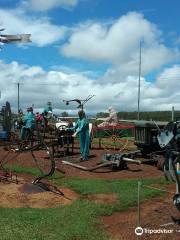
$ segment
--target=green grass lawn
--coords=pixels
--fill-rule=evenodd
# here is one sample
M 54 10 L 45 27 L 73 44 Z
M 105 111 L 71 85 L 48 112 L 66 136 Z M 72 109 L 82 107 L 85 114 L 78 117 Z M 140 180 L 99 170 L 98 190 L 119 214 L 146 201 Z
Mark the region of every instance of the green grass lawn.
M 122 180 L 112 180 L 90 179 L 82 179 L 75 177 L 77 178 L 67 178 L 69 179 L 63 178 L 51 180 L 56 184 L 59 185 L 63 185 L 68 187 L 79 193 L 80 195 L 85 196 L 89 194 L 94 194 L 105 193 L 109 194 L 112 193 L 116 193 L 119 200 L 117 204 L 109 206 L 108 209 L 109 212 L 111 208 L 111 213 L 115 211 L 119 211 L 126 210 L 128 207 L 136 205 L 137 199 L 137 195 L 138 179 Z M 163 192 L 153 189 L 144 188 L 145 185 L 149 186 L 154 184 L 158 184 L 163 188 L 167 183 L 164 178 L 160 178 L 158 179 L 147 179 L 141 180 L 142 184 L 141 191 L 141 201 L 163 194 Z
M 65 206 L 53 209 L 10 209 L 0 208 L 0 233 L 1 231 L 0 239 L 3 240 L 54 240 L 85 240 L 83 239 L 92 240 L 103 240 L 107 239 L 106 234 L 95 227 L 98 222 L 97 218 L 100 213 L 100 207 L 88 201 L 84 201 L 78 200 L 69 206 Z
M 60 186 L 67 186 L 80 194 L 80 199 L 74 202 L 69 206 L 60 206 L 56 208 L 42 209 L 32 209 L 28 208 L 14 209 L 0 208 L 0 240 L 52 240 L 106 240 L 108 238 L 102 227 L 98 227 L 100 223 L 99 217 L 103 215 L 109 215 L 116 211 L 121 211 L 126 210 L 128 207 L 137 205 L 137 179 L 127 180 L 101 180 L 72 178 L 65 178 L 57 173 L 51 180 L 54 183 Z M 86 195 L 91 194 L 97 194 L 100 193 L 116 193 L 119 201 L 117 203 L 108 205 L 106 204 L 96 204 L 86 199 Z M 141 201 L 160 195 L 162 192 L 152 189 L 142 188 L 141 195 Z M 165 180 L 161 178 L 162 179 L 153 179 L 143 180 L 141 184 L 146 185 L 159 184 L 161 188 L 166 186 Z M 15 167 L 17 172 L 24 172 L 36 175 L 35 169 Z

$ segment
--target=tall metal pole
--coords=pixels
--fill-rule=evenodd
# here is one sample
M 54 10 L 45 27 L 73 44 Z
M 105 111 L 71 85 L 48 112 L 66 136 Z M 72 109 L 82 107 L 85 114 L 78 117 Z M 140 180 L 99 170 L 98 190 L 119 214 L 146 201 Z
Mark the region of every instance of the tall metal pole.
M 18 89 L 18 112 L 19 114 L 20 106 L 20 102 L 19 93 L 19 89 L 20 83 L 19 82 L 17 83 Z
M 140 199 L 141 185 L 141 181 L 138 181 L 138 197 L 137 195 L 138 199 L 137 197 L 138 209 L 138 217 L 137 222 L 139 228 L 141 224 L 140 206 Z
M 139 121 L 140 117 L 140 95 L 141 81 L 141 43 L 142 43 L 140 40 L 140 44 L 139 57 L 139 71 L 138 86 L 138 113 L 137 118 Z
M 174 106 L 172 106 L 172 119 L 171 119 L 174 123 Z

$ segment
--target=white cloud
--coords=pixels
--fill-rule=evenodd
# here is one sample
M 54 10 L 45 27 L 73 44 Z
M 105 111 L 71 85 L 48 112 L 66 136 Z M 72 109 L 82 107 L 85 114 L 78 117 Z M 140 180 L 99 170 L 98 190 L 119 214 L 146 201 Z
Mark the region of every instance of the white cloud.
M 138 76 L 139 54 L 139 43 L 143 38 L 142 51 L 142 76 L 144 76 L 150 72 L 163 66 L 163 65 L 175 60 L 179 57 L 179 52 L 175 49 L 169 49 L 162 41 L 162 34 L 157 27 L 145 19 L 141 14 L 131 13 L 121 17 L 117 21 L 105 23 L 91 22 L 81 23 L 72 30 L 66 27 L 53 25 L 48 18 L 36 17 L 26 15 L 22 9 L 10 10 L 6 10 L 0 9 L 0 21 L 6 29 L 6 33 L 32 33 L 32 42 L 38 46 L 44 46 L 55 42 L 63 38 L 68 31 L 70 41 L 61 48 L 61 53 L 68 57 L 73 57 L 96 62 L 107 62 L 112 65 L 99 80 L 97 75 L 87 69 L 83 72 L 74 71 L 67 66 L 54 66 L 51 71 L 46 71 L 39 66 L 20 65 L 17 61 L 9 64 L 0 61 L 0 69 L 1 89 L 2 95 L 1 102 L 9 100 L 14 109 L 17 105 L 17 82 L 21 82 L 20 89 L 20 101 L 23 108 L 35 104 L 35 109 L 43 108 L 47 101 L 52 101 L 54 108 L 62 110 L 71 110 L 76 109 L 75 105 L 65 106 L 61 99 L 84 98 L 91 94 L 97 95 L 91 101 L 87 103 L 87 109 L 91 112 L 97 112 L 106 110 L 108 106 L 112 105 L 118 110 L 133 111 L 137 111 Z M 176 109 L 180 109 L 180 104 L 178 101 L 180 94 L 180 65 L 174 65 L 173 67 L 165 69 L 154 82 L 148 82 L 145 77 L 141 78 L 141 99 L 140 110 L 170 110 L 173 104 Z
M 67 8 L 71 7 L 71 8 L 76 6 L 77 5 L 79 0 L 25 0 L 22 5 L 23 7 L 28 8 L 35 11 L 46 11 L 50 10 L 54 8 L 60 7 Z
M 165 68 L 164 71 L 160 74 L 159 75 L 157 79 L 157 83 L 159 87 L 163 88 L 167 87 L 165 88 L 171 88 L 168 90 L 174 90 L 174 88 L 179 88 L 180 90 L 180 66 L 178 65 L 174 65 L 173 67 Z
M 112 84 L 111 81 L 102 87 L 101 83 L 81 73 L 75 72 L 77 73 L 64 72 L 56 70 L 48 72 L 37 66 L 30 67 L 26 65 L 21 65 L 16 62 L 13 62 L 9 64 L 5 64 L 4 62 L 0 61 L 1 94 L 1 102 L 10 101 L 13 109 L 17 108 L 17 82 L 20 82 L 20 101 L 21 107 L 25 109 L 28 106 L 34 104 L 36 109 L 41 109 L 45 106 L 47 101 L 51 101 L 55 109 L 61 111 L 67 111 L 74 110 L 76 113 L 76 104 L 71 104 L 67 106 L 61 101 L 64 99 L 69 99 L 78 98 L 82 99 L 86 97 L 90 94 L 95 94 L 95 97 L 88 102 L 86 106 L 87 111 L 93 113 L 104 111 L 110 106 L 114 106 L 119 111 L 137 111 L 138 78 L 131 76 L 127 77 L 125 81 Z M 180 105 L 179 98 L 180 94 L 179 87 L 179 78 L 172 85 L 171 79 L 171 75 L 166 72 L 177 72 L 178 76 L 180 75 L 180 66 L 173 66 L 172 68 L 166 69 L 154 83 L 148 81 L 144 78 L 141 79 L 141 95 L 140 110 L 170 110 L 172 105 L 174 105 L 176 109 L 180 109 Z M 165 78 L 161 78 L 166 74 L 166 84 L 164 84 Z
M 158 68 L 164 64 L 168 63 L 177 59 L 180 55 L 178 49 L 170 49 L 165 46 L 162 41 L 162 33 L 156 26 L 144 18 L 143 15 L 135 12 L 131 12 L 121 17 L 112 23 L 88 22 L 79 24 L 73 31 L 67 43 L 60 49 L 61 53 L 68 57 L 72 57 L 94 62 L 98 61 L 111 63 L 114 68 L 109 70 L 110 73 L 114 72 L 118 82 L 118 75 L 121 75 L 122 78 L 128 74 L 131 75 L 137 75 L 139 60 L 139 45 L 140 41 L 143 41 L 142 46 L 142 73 L 146 74 Z
M 24 15 L 26 14 L 22 11 L 17 9 L 15 10 L 8 10 L 0 9 L 0 22 L 2 26 L 6 29 L 6 33 L 9 34 L 29 33 L 33 36 L 31 36 L 32 43 L 37 45 L 41 47 L 46 45 L 51 44 L 63 38 L 66 32 L 66 27 L 62 26 L 53 25 L 48 18 L 40 18 Z

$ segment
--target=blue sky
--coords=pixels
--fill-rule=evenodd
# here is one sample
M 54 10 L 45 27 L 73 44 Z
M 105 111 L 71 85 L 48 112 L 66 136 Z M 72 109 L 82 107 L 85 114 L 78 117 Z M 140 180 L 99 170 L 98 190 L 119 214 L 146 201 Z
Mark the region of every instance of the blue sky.
M 62 99 L 77 98 L 83 98 L 90 94 L 97 95 L 87 106 L 87 111 L 94 112 L 104 111 L 111 105 L 118 110 L 137 111 L 137 93 L 139 50 L 139 42 L 143 39 L 142 53 L 141 96 L 141 110 L 170 110 L 173 105 L 176 109 L 180 108 L 177 96 L 179 96 L 180 56 L 180 30 L 178 24 L 180 2 L 176 0 L 170 1 L 156 0 L 128 0 L 124 1 L 110 0 L 35 0 L 1 0 L 0 9 L 0 23 L 6 34 L 30 33 L 32 43 L 24 45 L 5 45 L 0 53 L 1 101 L 10 101 L 14 109 L 16 109 L 17 92 L 13 82 L 22 82 L 21 105 L 23 109 L 28 105 L 34 104 L 36 109 L 41 109 L 47 101 L 52 101 L 55 111 L 74 110 L 74 106 L 70 109 L 63 105 Z M 46 83 L 48 87 L 42 87 L 42 83 Z M 56 85 L 60 86 L 60 92 Z

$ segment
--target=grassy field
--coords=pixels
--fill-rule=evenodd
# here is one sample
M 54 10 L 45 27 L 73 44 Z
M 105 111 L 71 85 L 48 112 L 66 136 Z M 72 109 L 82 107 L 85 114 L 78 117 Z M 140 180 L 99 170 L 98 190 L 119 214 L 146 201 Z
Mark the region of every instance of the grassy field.
M 0 231 L 1 233 L 0 240 L 19 240 L 23 239 L 30 240 L 60 240 L 106 240 L 108 238 L 100 224 L 99 217 L 103 215 L 109 215 L 116 211 L 121 211 L 125 210 L 131 206 L 135 206 L 137 203 L 137 184 L 138 180 L 95 180 L 91 179 L 65 178 L 57 174 L 50 180 L 60 186 L 67 186 L 80 194 L 80 199 L 74 202 L 69 206 L 60 206 L 56 208 L 42 209 L 33 209 L 29 208 L 13 209 L 0 208 Z M 116 193 L 118 198 L 117 203 L 108 205 L 109 204 L 96 204 L 86 199 L 86 196 L 90 194 L 97 194 L 100 193 Z M 141 201 L 157 196 L 162 193 L 153 189 L 142 188 L 141 197 Z M 144 180 L 141 182 L 145 185 L 159 184 L 163 186 L 165 183 L 164 179 L 155 179 L 151 180 Z M 24 172 L 32 174 L 36 174 L 35 169 L 15 167 L 17 172 Z
M 114 205 L 108 206 L 108 210 L 110 214 L 114 212 L 115 211 L 122 211 L 127 209 L 128 207 L 136 205 L 137 199 L 137 193 L 138 179 L 124 180 L 110 180 L 90 179 L 86 179 L 72 178 L 66 179 L 62 178 L 60 179 L 55 179 L 52 181 L 58 185 L 68 186 L 66 187 L 68 187 L 79 193 L 80 195 L 85 196 L 91 194 L 99 194 L 104 193 L 108 194 L 113 193 L 117 194 L 119 201 L 118 203 Z M 142 185 L 141 197 L 141 201 L 154 197 L 163 193 L 153 189 L 149 189 L 142 187 L 146 185 L 148 186 L 156 184 L 160 184 L 162 186 L 167 184 L 167 182 L 162 178 L 158 178 L 160 179 L 146 179 L 141 181 Z

